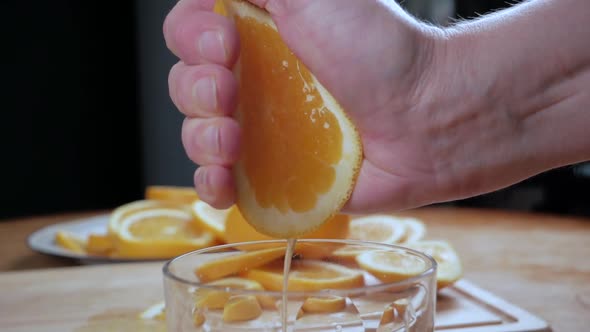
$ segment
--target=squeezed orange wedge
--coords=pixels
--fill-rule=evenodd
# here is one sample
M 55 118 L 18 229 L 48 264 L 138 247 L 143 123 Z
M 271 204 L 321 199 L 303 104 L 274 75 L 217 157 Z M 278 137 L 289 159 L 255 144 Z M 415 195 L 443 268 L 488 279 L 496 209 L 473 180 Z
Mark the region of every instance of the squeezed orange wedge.
M 217 8 L 218 12 L 224 13 L 235 23 L 241 42 L 240 56 L 234 68 L 239 87 L 236 117 L 242 128 L 242 145 L 241 158 L 233 168 L 237 187 L 237 205 L 248 222 L 260 233 L 279 238 L 290 238 L 297 237 L 315 230 L 336 214 L 350 197 L 362 160 L 362 145 L 357 131 L 345 112 L 333 97 L 298 58 L 293 54 L 281 38 L 273 21 L 267 12 L 245 1 L 235 0 L 224 0 L 223 5 Z

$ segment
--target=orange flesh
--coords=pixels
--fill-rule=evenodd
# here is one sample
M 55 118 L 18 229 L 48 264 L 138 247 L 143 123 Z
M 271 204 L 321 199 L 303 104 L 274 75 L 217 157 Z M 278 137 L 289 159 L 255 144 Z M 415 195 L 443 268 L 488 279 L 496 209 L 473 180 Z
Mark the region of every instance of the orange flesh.
M 254 191 L 257 203 L 264 208 L 274 207 L 284 213 L 290 210 L 297 212 L 305 212 L 315 207 L 319 195 L 329 191 L 335 180 L 335 170 L 333 166 L 342 158 L 342 136 L 338 122 L 335 116 L 327 110 L 308 70 L 285 45 L 278 33 L 270 26 L 260 23 L 253 19 L 236 17 L 235 21 L 241 40 L 239 102 L 238 110 L 243 132 L 243 151 L 242 160 L 247 178 Z
M 198 235 L 198 232 L 184 221 L 160 216 L 158 217 L 144 218 L 141 222 L 130 225 L 129 232 L 134 236 L 148 240 L 153 239 L 162 239 L 160 240 L 169 239 L 191 239 Z

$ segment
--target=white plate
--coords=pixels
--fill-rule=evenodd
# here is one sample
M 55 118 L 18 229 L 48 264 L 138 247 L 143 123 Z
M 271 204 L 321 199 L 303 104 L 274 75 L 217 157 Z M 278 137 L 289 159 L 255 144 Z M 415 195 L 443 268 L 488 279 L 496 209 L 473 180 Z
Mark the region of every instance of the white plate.
M 147 261 L 155 261 L 146 259 L 145 260 L 135 259 L 112 258 L 103 256 L 94 256 L 75 253 L 59 246 L 55 241 L 55 236 L 58 231 L 66 231 L 86 240 L 89 234 L 106 234 L 109 217 L 109 213 L 98 216 L 74 220 L 69 222 L 65 222 L 51 225 L 40 229 L 31 234 L 28 238 L 28 244 L 31 249 L 38 252 L 49 255 L 73 259 L 85 264 L 109 263 L 122 262 Z

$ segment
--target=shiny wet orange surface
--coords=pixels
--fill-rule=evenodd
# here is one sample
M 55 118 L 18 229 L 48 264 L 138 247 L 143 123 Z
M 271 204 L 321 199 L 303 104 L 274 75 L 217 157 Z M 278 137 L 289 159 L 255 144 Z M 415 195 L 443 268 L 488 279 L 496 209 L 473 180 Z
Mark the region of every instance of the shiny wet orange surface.
M 283 43 L 278 33 L 271 27 L 246 17 L 236 17 L 235 22 L 241 38 L 239 104 L 239 115 L 243 130 L 243 154 L 242 159 L 247 177 L 255 191 L 255 196 L 259 205 L 265 208 L 275 207 L 282 212 L 290 210 L 298 212 L 308 211 L 315 207 L 318 195 L 328 191 L 335 180 L 335 171 L 333 167 L 342 157 L 342 134 L 337 120 L 333 114 L 328 112 L 308 70 Z M 257 84 L 246 84 L 242 82 L 257 82 Z

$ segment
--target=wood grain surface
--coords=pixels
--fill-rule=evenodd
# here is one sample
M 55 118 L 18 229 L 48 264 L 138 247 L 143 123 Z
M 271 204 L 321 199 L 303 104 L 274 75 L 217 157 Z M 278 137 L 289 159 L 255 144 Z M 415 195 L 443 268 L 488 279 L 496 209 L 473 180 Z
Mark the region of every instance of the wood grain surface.
M 427 224 L 427 237 L 431 239 L 447 239 L 455 246 L 463 261 L 466 278 L 484 288 L 548 321 L 555 331 L 586 331 L 590 325 L 590 219 L 489 210 L 446 208 L 425 208 L 407 212 L 403 214 L 420 218 Z M 26 237 L 38 228 L 55 223 L 98 214 L 88 213 L 29 218 L 0 222 L 0 272 L 4 276 L 8 271 L 71 266 L 76 264 L 72 261 L 46 256 L 32 252 L 26 245 Z M 73 283 L 80 276 L 72 272 Z M 33 296 L 23 290 L 23 295 Z M 0 285 L 3 290 L 8 285 Z

